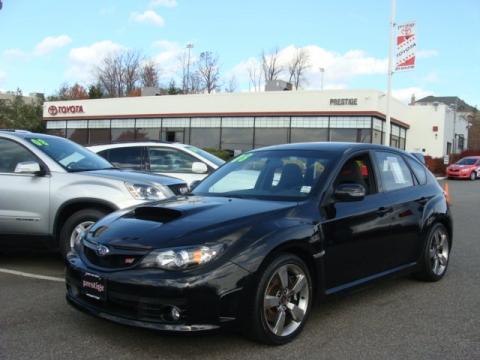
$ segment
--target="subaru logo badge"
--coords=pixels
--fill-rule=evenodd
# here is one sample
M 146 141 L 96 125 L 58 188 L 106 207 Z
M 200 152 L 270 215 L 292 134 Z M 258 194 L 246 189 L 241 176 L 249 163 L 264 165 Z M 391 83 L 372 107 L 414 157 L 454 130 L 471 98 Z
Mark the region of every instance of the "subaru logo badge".
M 98 245 L 96 249 L 96 254 L 101 257 L 106 256 L 110 251 L 111 250 L 107 247 L 103 245 Z

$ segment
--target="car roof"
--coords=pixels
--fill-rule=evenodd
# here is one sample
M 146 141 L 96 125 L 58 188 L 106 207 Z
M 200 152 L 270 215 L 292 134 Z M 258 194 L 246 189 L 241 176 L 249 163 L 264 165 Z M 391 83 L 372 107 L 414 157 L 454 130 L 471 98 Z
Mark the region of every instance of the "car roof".
M 188 145 L 180 143 L 161 142 L 149 141 L 145 141 L 143 142 L 126 142 L 109 144 L 97 145 L 88 146 L 88 148 L 97 151 L 108 149 L 127 147 L 142 146 L 159 146 L 177 148 L 183 148 Z
M 326 151 L 343 152 L 361 150 L 367 150 L 371 149 L 378 150 L 392 150 L 410 155 L 402 150 L 382 145 L 366 143 L 340 142 L 307 142 L 303 143 L 296 143 L 277 145 L 270 146 L 257 149 L 252 151 L 277 150 L 313 150 Z

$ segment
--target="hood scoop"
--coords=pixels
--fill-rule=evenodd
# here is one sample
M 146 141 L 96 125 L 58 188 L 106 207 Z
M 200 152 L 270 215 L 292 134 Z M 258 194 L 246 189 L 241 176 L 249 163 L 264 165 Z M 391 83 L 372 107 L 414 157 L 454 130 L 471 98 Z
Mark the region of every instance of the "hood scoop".
M 182 212 L 174 209 L 158 207 L 152 206 L 153 207 L 147 206 L 139 206 L 134 211 L 134 217 L 141 220 L 152 221 L 163 223 L 167 223 L 176 219 L 182 216 Z

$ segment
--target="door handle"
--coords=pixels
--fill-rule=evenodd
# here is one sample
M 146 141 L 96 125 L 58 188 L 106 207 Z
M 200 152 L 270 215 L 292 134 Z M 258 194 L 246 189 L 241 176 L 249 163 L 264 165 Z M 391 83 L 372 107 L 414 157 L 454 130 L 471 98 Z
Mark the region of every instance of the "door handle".
M 382 216 L 383 216 L 389 213 L 393 212 L 393 208 L 391 207 L 381 207 L 376 211 L 377 215 Z

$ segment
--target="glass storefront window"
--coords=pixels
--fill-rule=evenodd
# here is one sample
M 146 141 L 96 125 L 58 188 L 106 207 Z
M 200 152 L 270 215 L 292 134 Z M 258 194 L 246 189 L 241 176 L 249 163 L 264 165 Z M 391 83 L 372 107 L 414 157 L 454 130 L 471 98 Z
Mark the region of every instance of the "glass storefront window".
M 160 127 L 156 128 L 137 128 L 136 130 L 136 134 L 135 139 L 138 141 L 147 141 L 151 140 L 156 141 L 160 140 Z
M 364 143 L 371 143 L 372 141 L 371 133 L 371 129 L 358 129 L 357 140 L 357 142 Z
M 374 144 L 383 144 L 383 135 L 381 131 L 374 129 L 372 135 L 372 141 L 370 141 Z
M 66 137 L 66 129 L 47 129 L 46 132 L 47 134 L 56 136 L 65 137 Z
M 288 142 L 288 128 L 255 128 L 255 148 L 266 146 L 270 145 L 283 144 Z
M 330 141 L 335 142 L 357 142 L 357 129 L 343 129 L 333 128 L 331 129 L 330 130 Z
M 191 133 L 190 144 L 196 146 L 200 148 L 213 148 L 217 149 L 220 144 L 220 128 L 192 128 L 190 129 Z
M 71 128 L 67 129 L 67 138 L 81 145 L 87 145 L 88 141 L 88 129 L 80 129 Z
M 291 143 L 302 142 L 315 142 L 328 141 L 328 129 L 300 128 L 291 128 Z
M 292 117 L 291 122 L 291 127 L 294 128 L 328 128 L 329 121 L 328 117 L 316 117 L 312 116 L 310 117 Z
M 107 144 L 111 143 L 111 137 L 110 130 L 111 129 L 108 128 L 104 129 L 89 129 L 89 143 L 90 145 L 103 144 Z
M 133 128 L 112 128 L 111 131 L 111 141 L 114 142 L 121 142 L 134 141 L 135 139 L 135 129 Z
M 161 141 L 173 142 L 188 143 L 189 141 L 189 128 L 162 128 L 161 137 Z
M 247 151 L 253 148 L 253 127 L 249 128 L 222 128 L 222 140 L 221 147 L 222 149 L 237 150 Z

